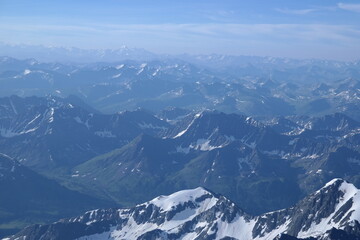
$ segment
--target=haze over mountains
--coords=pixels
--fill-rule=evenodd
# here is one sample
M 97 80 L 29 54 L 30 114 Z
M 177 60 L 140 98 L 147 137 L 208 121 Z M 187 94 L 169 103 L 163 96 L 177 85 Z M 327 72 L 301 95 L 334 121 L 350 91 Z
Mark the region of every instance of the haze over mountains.
M 61 47 L 44 46 L 40 45 L 36 46 L 32 45 L 11 45 L 0 43 L 0 51 L 3 56 L 10 56 L 15 58 L 24 59 L 34 58 L 42 62 L 51 62 L 74 63 L 108 62 L 113 62 L 121 60 L 153 60 L 160 57 L 155 54 L 150 52 L 143 49 L 135 48 L 130 48 L 125 45 L 116 50 L 108 49 L 97 49 L 91 50 L 83 49 L 72 47 L 67 48 Z
M 0 239 L 7 240 L 297 240 L 360 240 L 360 2 L 356 0 L 328 0 L 286 1 L 190 0 L 174 1 L 162 0 L 54 1 L 0 0 Z
M 226 112 L 235 112 L 250 115 L 270 116 L 283 115 L 323 115 L 338 112 L 342 112 L 356 119 L 360 119 L 358 111 L 360 66 L 359 62 L 347 62 L 316 60 L 297 60 L 277 58 L 214 55 L 200 56 L 160 56 L 146 57 L 150 54 L 142 54 L 142 50 L 124 48 L 117 51 L 106 51 L 104 62 L 109 60 L 107 55 L 113 56 L 110 63 L 95 63 L 92 59 L 101 60 L 102 53 L 97 50 L 84 50 L 85 59 L 94 63 L 41 63 L 34 59 L 20 60 L 4 57 L 0 60 L 0 82 L 4 86 L 0 91 L 0 96 L 8 96 L 14 94 L 20 96 L 45 96 L 49 94 L 56 96 L 66 97 L 70 95 L 76 95 L 95 108 L 103 112 L 110 113 L 127 110 L 134 110 L 140 107 L 157 112 L 167 107 L 176 107 L 201 110 L 206 108 L 215 109 Z M 76 59 L 77 51 L 54 48 L 60 54 L 69 54 L 70 58 Z M 56 57 L 56 53 L 49 55 Z
M 233 64 L 234 60 L 237 60 L 239 65 L 242 64 L 256 64 L 264 62 L 275 65 L 276 64 L 279 66 L 284 63 L 293 65 L 302 62 L 312 62 L 316 61 L 326 63 L 330 62 L 339 64 L 341 63 L 345 63 L 345 61 L 322 59 L 305 59 L 273 57 L 270 56 L 264 57 L 253 55 L 253 56 L 233 54 L 235 55 L 225 54 L 157 54 L 142 48 L 134 48 L 123 45 L 117 48 L 89 49 L 84 49 L 76 47 L 63 47 L 38 45 L 16 44 L 7 44 L 0 42 L 0 47 L 1 55 L 21 59 L 27 59 L 34 58 L 41 62 L 81 63 L 104 62 L 113 62 L 125 60 L 138 60 L 142 61 L 147 60 L 156 60 L 170 58 L 176 58 L 204 64 L 211 64 L 212 67 L 219 67 Z M 359 60 L 349 61 L 347 62 L 352 62 L 357 63 Z
M 142 50 L 123 48 L 118 51 L 96 51 L 73 49 L 44 49 L 40 47 L 35 51 L 47 53 L 48 59 L 57 58 L 67 61 L 72 57 L 73 61 L 65 63 L 0 57 L 0 191 L 8 193 L 0 196 L 0 227 L 2 236 L 14 234 L 29 223 L 46 223 L 51 224 L 27 228 L 11 239 L 27 236 L 31 239 L 106 239 L 110 235 L 115 239 L 240 239 L 243 235 L 250 239 L 290 239 L 315 237 L 320 240 L 351 239 L 360 238 L 356 187 L 360 189 L 360 62 L 348 62 L 236 56 L 206 55 L 159 56 Z M 24 46 L 23 54 L 30 54 L 33 49 Z M 54 224 L 49 223 L 65 217 L 66 219 Z M 82 213 L 96 208 L 104 209 L 113 208 Z M 155 198 L 176 192 L 172 196 Z

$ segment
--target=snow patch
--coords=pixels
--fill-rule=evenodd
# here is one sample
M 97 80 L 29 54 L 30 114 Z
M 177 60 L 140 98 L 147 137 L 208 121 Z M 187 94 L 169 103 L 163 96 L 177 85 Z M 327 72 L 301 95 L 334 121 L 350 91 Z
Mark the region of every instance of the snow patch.
M 202 114 L 203 113 L 200 113 L 196 114 L 192 121 L 187 127 L 186 129 L 180 132 L 175 136 L 173 137 L 174 139 L 180 137 L 186 133 L 193 124 L 197 118 L 199 118 Z
M 188 154 L 190 151 L 190 147 L 182 148 L 184 147 L 178 146 L 176 149 L 177 152 L 180 153 Z
M 161 126 L 157 126 L 150 123 L 149 123 L 141 122 L 143 123 L 139 123 L 138 126 L 142 129 L 152 129 L 161 130 L 165 130 L 168 128 Z
M 111 131 L 107 130 L 102 130 L 104 131 L 98 131 L 94 132 L 95 135 L 103 138 L 116 138 L 116 134 L 115 136 Z
M 123 73 L 118 73 L 120 74 L 117 74 L 113 76 L 112 75 L 112 79 L 119 78 L 122 74 Z
M 199 188 L 187 190 L 183 190 L 172 194 L 168 196 L 160 196 L 150 201 L 149 203 L 153 204 L 158 207 L 162 209 L 162 211 L 170 211 L 172 208 L 172 206 L 176 206 L 184 203 L 190 201 L 194 200 L 204 195 L 210 194 L 209 192 L 204 189 L 200 187 Z
M 199 150 L 204 151 L 210 151 L 216 149 L 222 148 L 226 146 L 232 142 L 236 140 L 235 139 L 233 136 L 225 136 L 225 141 L 220 145 L 215 146 L 210 144 L 211 140 L 207 139 L 198 139 L 196 142 L 196 143 L 190 145 L 188 148 L 191 149 Z
M 88 124 L 89 119 L 88 118 L 85 122 L 81 120 L 81 118 L 77 116 L 77 117 L 74 118 L 74 119 L 77 123 L 85 125 L 89 130 L 90 128 L 89 122 Z
M 122 64 L 119 64 L 121 65 L 117 65 L 115 68 L 118 70 L 121 69 L 126 65 Z
M 55 110 L 52 106 L 50 109 L 46 114 L 47 118 L 48 118 L 48 122 L 51 123 L 54 121 L 54 116 Z

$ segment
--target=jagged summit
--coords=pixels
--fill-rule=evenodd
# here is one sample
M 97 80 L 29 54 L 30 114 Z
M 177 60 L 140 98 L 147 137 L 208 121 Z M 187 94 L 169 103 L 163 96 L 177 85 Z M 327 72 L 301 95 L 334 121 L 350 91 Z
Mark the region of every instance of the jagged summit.
M 341 178 L 335 178 L 333 179 L 327 183 L 326 183 L 324 187 L 319 190 L 320 192 L 322 189 L 326 189 L 330 187 L 337 186 L 340 184 L 345 183 L 346 185 L 350 185 L 354 186 L 350 183 L 349 183 L 343 179 Z
M 336 235 L 337 231 L 344 235 L 359 237 L 358 229 L 360 217 L 359 212 L 359 190 L 349 183 L 341 179 L 333 179 L 318 191 L 310 195 L 291 208 L 281 210 L 264 214 L 256 217 L 247 215 L 233 203 L 221 195 L 216 195 L 201 187 L 177 192 L 167 196 L 160 196 L 152 200 L 128 209 L 93 210 L 73 219 L 65 219 L 51 225 L 33 226 L 26 229 L 9 239 L 18 239 L 25 236 L 27 240 L 44 239 L 111 239 L 115 240 L 126 239 L 239 239 L 243 240 L 294 239 L 330 240 L 341 239 L 330 237 Z
M 359 195 L 360 191 L 353 184 L 349 183 L 342 179 L 337 178 L 330 181 L 322 188 L 304 199 L 294 206 L 290 211 L 292 221 L 288 224 L 286 234 L 303 238 L 312 237 L 317 237 L 330 230 L 333 228 L 342 229 L 354 221 L 360 221 L 360 216 L 359 214 L 360 210 L 359 206 L 360 200 Z
M 202 187 L 198 187 L 198 188 L 180 191 L 167 196 L 162 195 L 150 201 L 149 204 L 153 204 L 161 208 L 162 210 L 167 211 L 171 209 L 171 206 L 175 206 L 180 204 L 184 204 L 185 202 L 190 201 L 196 200 L 204 196 L 208 196 L 210 198 L 214 198 L 215 196 L 210 192 L 204 188 Z

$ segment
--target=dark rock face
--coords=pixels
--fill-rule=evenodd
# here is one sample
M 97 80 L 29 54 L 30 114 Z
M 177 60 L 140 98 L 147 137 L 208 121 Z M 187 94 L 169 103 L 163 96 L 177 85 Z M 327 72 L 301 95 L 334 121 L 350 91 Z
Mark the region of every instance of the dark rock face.
M 280 226 L 286 223 L 286 222 L 289 218 L 290 213 L 291 215 L 291 210 L 286 210 L 282 211 L 274 212 L 272 213 L 263 215 L 258 218 L 254 227 L 252 231 L 252 235 L 255 237 L 263 237 L 267 235 L 267 234 L 275 229 Z
M 273 240 L 317 240 L 317 239 L 312 237 L 308 238 L 299 238 L 292 236 L 291 236 L 287 234 L 282 234 L 280 235 Z
M 297 204 L 293 211 L 292 215 L 294 220 L 292 222 L 288 231 L 288 233 L 294 235 L 301 231 L 301 230 L 306 231 L 309 229 L 312 223 L 320 223 L 321 220 L 329 216 L 334 212 L 340 198 L 343 197 L 344 193 L 338 190 L 343 181 L 339 180 L 330 186 L 326 188 L 322 189 L 316 194 L 312 195 L 304 200 Z M 337 216 L 340 213 L 336 213 Z
M 346 231 L 333 228 L 325 234 L 328 235 L 322 239 L 327 240 L 358 240 L 360 239 L 360 235 L 358 233 L 357 235 L 350 233 L 346 232 Z

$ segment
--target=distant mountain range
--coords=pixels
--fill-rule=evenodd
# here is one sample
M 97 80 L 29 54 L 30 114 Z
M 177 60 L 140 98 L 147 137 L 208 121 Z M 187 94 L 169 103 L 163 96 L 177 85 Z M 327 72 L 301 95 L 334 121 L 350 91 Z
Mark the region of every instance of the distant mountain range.
M 215 194 L 205 189 L 201 188 L 180 191 L 168 196 L 160 196 L 150 201 L 128 209 L 100 209 L 91 211 L 77 217 L 62 220 L 49 225 L 36 225 L 28 227 L 8 240 L 23 239 L 31 240 L 96 239 L 100 240 L 111 239 L 115 240 L 126 239 L 228 239 L 250 240 L 254 239 L 263 240 L 301 240 L 345 240 L 350 239 L 355 240 L 360 239 L 360 191 L 351 184 L 341 179 L 334 179 L 326 184 L 323 188 L 309 195 L 290 208 L 276 211 L 257 216 L 248 215 L 232 202 L 223 196 Z
M 234 67 L 213 68 L 203 63 L 199 64 L 189 60 L 168 58 L 156 60 L 142 61 L 125 60 L 109 63 L 76 64 L 40 63 L 33 59 L 19 60 L 3 56 L 0 60 L 0 96 L 9 96 L 13 94 L 24 97 L 29 96 L 45 96 L 50 95 L 64 97 L 72 95 L 79 97 L 94 108 L 106 113 L 113 113 L 126 110 L 134 110 L 140 107 L 156 112 L 166 108 L 177 107 L 192 110 L 215 109 L 229 113 L 238 113 L 254 116 L 273 116 L 302 115 L 321 116 L 338 112 L 342 112 L 356 120 L 360 120 L 359 92 L 360 86 L 360 63 L 340 63 L 321 61 L 303 61 L 297 60 L 293 63 L 276 59 L 271 61 L 267 58 L 262 58 L 255 61 L 263 61 L 266 67 L 259 63 L 254 66 L 254 71 L 248 72 L 244 68 L 243 64 L 234 58 Z M 237 72 L 233 72 L 230 68 L 235 68 Z
M 110 49 L 94 49 L 92 50 L 76 48 L 75 47 L 69 48 L 47 46 L 37 45 L 11 45 L 0 43 L 0 51 L 3 56 L 10 56 L 16 58 L 24 59 L 35 58 L 42 62 L 57 62 L 80 63 L 103 62 L 113 62 L 123 60 L 152 60 L 158 58 L 157 55 L 147 51 L 143 49 L 135 48 L 129 48 L 126 46 L 122 46 L 118 49 L 114 50 Z
M 197 56 L 159 56 L 140 49 L 96 50 L 67 49 L 21 46 L 0 46 L 0 52 L 7 55 L 20 54 L 18 58 L 0 57 L 0 193 L 0 237 L 12 234 L 30 224 L 41 223 L 25 229 L 13 238 L 42 239 L 103 239 L 110 235 L 115 239 L 177 239 L 182 236 L 186 239 L 240 239 L 244 239 L 309 240 L 338 240 L 359 239 L 358 190 L 360 183 L 360 62 L 346 62 L 258 57 L 211 55 Z M 61 218 L 75 216 L 94 208 L 99 208 L 80 217 L 62 220 L 54 224 L 45 224 Z M 40 61 L 25 57 L 36 53 Z M 52 62 L 55 58 L 65 62 Z

